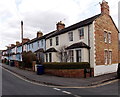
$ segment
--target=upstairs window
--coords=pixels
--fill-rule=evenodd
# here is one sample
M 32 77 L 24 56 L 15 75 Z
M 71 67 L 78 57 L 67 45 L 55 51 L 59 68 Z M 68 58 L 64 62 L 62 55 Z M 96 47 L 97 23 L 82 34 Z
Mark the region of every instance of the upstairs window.
M 107 43 L 107 33 L 108 32 L 104 31 L 104 42 Z
M 111 43 L 111 33 L 108 33 L 108 43 Z
M 73 41 L 73 32 L 69 32 L 68 34 L 69 38 L 69 41 Z
M 56 40 L 56 45 L 59 45 L 59 37 L 57 35 Z
M 82 29 L 79 29 L 79 35 L 80 39 L 84 39 L 84 28 L 80 28 Z
M 29 51 L 30 49 L 30 43 L 29 45 Z
M 52 46 L 52 39 L 50 39 L 50 46 Z
M 39 47 L 39 41 L 37 43 L 38 45 L 38 49 Z
M 32 50 L 33 48 L 33 42 L 32 44 Z
M 43 46 L 43 40 L 41 40 L 41 46 Z

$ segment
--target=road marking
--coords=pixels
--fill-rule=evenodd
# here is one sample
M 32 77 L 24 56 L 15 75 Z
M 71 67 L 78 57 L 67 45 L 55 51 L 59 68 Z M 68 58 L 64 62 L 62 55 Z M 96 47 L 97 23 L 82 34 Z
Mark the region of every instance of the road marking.
M 72 88 L 73 89 L 86 88 L 94 88 L 106 85 L 113 83 L 118 81 L 120 79 L 118 79 L 111 81 L 100 84 L 99 85 L 91 86 L 78 87 L 74 87 L 70 86 L 72 87 L 68 86 L 55 86 L 43 84 L 37 82 L 31 81 L 23 77 L 22 77 L 19 75 L 5 68 L 0 65 L 1 68 L 10 73 L 24 81 L 29 82 L 27 83 L 31 83 L 37 85 L 49 87 L 56 88 L 67 88 L 65 89 L 69 88 L 67 89 Z
M 62 91 L 62 92 L 67 94 L 71 94 L 71 92 L 66 91 Z
M 76 97 L 82 97 L 77 95 L 76 95 L 72 95 Z
M 56 88 L 52 88 L 59 91 L 62 89 Z

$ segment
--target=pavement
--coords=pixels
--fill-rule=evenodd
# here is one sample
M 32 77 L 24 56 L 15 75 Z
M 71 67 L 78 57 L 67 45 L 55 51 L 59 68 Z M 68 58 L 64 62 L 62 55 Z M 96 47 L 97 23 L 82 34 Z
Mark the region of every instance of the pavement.
M 113 80 L 117 78 L 117 73 L 112 73 L 99 76 L 95 77 L 83 78 L 69 78 L 54 76 L 45 74 L 41 75 L 37 75 L 36 72 L 25 70 L 15 67 L 12 67 L 8 65 L 0 63 L 0 66 L 1 64 L 4 68 L 9 70 L 27 79 L 31 81 L 37 82 L 43 84 L 51 85 L 56 86 L 64 86 L 75 87 L 79 87 L 92 86 L 100 84 L 108 81 Z

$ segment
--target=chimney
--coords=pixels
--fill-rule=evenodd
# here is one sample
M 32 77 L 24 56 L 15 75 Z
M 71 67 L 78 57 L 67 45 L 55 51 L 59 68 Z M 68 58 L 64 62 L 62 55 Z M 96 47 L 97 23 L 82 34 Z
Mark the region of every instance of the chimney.
M 61 21 L 56 24 L 56 29 L 59 31 L 65 28 L 65 24 Z
M 16 41 L 16 46 L 17 46 L 21 43 L 19 41 Z
M 109 15 L 110 11 L 109 13 L 109 7 L 108 2 L 107 2 L 104 0 L 101 2 L 103 3 L 99 5 L 101 5 L 101 14 L 104 14 Z
M 38 31 L 37 34 L 37 38 L 44 36 L 42 35 L 44 34 L 40 31 Z
M 22 42 L 23 44 L 29 41 L 29 39 L 27 38 L 23 38 Z
M 12 44 L 11 43 L 11 47 L 14 47 L 16 45 Z

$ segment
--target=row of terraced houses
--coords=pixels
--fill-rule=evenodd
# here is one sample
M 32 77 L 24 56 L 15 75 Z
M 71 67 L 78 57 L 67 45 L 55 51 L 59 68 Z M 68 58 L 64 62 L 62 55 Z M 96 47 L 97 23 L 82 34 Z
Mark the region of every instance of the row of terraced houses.
M 37 37 L 31 40 L 23 38 L 23 51 L 31 51 L 35 53 L 40 61 L 45 62 L 89 62 L 92 69 L 93 67 L 94 69 L 94 76 L 96 76 L 109 73 L 116 72 L 119 58 L 118 55 L 118 34 L 119 32 L 110 14 L 108 2 L 104 0 L 103 0 L 101 4 L 101 13 L 99 14 L 79 22 L 68 27 L 65 27 L 65 24 L 61 21 L 56 24 L 56 30 L 45 35 L 44 36 L 42 32 L 37 32 Z M 21 55 L 22 51 L 22 44 L 16 41 L 16 45 L 10 45 L 12 46 L 7 48 L 9 49 L 3 51 L 2 53 L 3 53 L 2 59 L 7 58 L 5 59 L 12 60 L 17 60 L 22 61 Z M 58 54 L 61 50 L 63 52 L 59 54 Z

